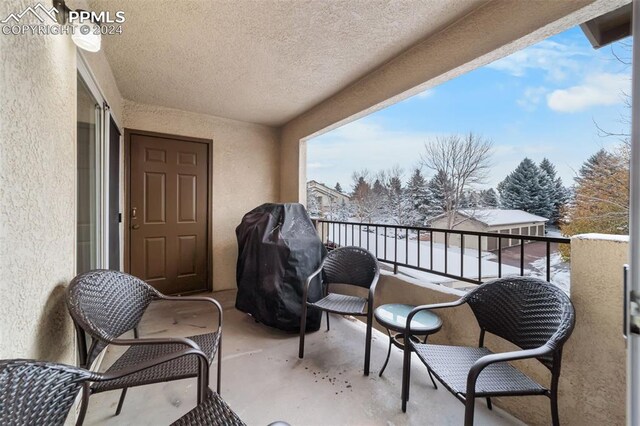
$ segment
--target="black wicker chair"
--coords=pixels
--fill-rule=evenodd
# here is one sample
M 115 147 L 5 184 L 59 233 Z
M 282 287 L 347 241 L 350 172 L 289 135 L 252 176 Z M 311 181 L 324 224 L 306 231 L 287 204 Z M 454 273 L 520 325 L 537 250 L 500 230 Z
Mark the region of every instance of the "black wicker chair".
M 341 247 L 333 250 L 327 255 L 319 269 L 312 273 L 307 279 L 304 287 L 300 329 L 299 358 L 304 358 L 304 345 L 306 326 L 306 314 L 308 308 L 321 310 L 326 312 L 327 330 L 330 330 L 329 319 L 329 313 L 335 313 L 343 315 L 367 316 L 367 327 L 365 349 L 364 374 L 369 375 L 373 313 L 374 293 L 379 277 L 379 267 L 376 257 L 368 251 L 359 247 Z M 346 284 L 364 288 L 369 290 L 367 298 L 352 296 L 329 292 L 330 284 Z M 321 273 L 324 297 L 316 302 L 308 302 L 308 290 L 311 283 Z
M 575 322 L 575 312 L 569 297 L 557 287 L 540 279 L 528 277 L 508 277 L 494 280 L 480 285 L 455 302 L 420 306 L 412 310 L 407 319 L 407 328 L 416 313 L 422 310 L 455 307 L 466 303 L 471 307 L 480 327 L 479 347 L 452 346 L 414 343 L 409 339 L 410 344 L 405 346 L 403 370 L 402 409 L 406 412 L 406 403 L 409 397 L 411 358 L 411 350 L 415 351 L 420 359 L 443 385 L 465 404 L 465 426 L 473 426 L 475 398 L 485 397 L 491 410 L 491 397 L 534 395 L 544 395 L 550 398 L 553 425 L 559 425 L 557 398 L 563 345 L 572 333 Z M 537 359 L 551 371 L 551 387 L 546 389 L 507 362 L 533 358 Z M 519 346 L 522 350 L 503 353 L 493 353 L 483 345 L 486 331 Z
M 183 358 L 198 357 L 204 366 L 198 377 L 198 392 L 201 398 L 197 407 L 174 424 L 181 425 L 221 425 L 239 426 L 244 424 L 226 404 L 217 393 L 210 390 L 206 384 L 208 373 L 207 358 L 203 352 L 190 348 L 168 354 L 150 361 L 142 362 L 134 367 L 121 370 L 115 373 L 95 373 L 84 369 L 61 364 L 19 359 L 11 360 L 0 360 L 0 424 L 20 426 L 43 425 L 64 425 L 69 412 L 82 388 L 85 393 L 89 392 L 90 384 L 117 380 L 145 369 L 151 369 L 160 364 Z M 84 417 L 80 415 L 76 424 L 81 425 Z M 198 415 L 192 415 L 197 410 Z
M 89 391 L 84 393 L 80 422 L 85 415 L 90 394 L 113 390 L 123 390 L 115 414 L 120 413 L 128 388 L 143 385 L 200 376 L 203 369 L 211 364 L 217 352 L 217 390 L 220 394 L 222 307 L 215 299 L 204 297 L 172 297 L 163 295 L 142 280 L 121 272 L 106 270 L 95 270 L 76 276 L 67 289 L 67 305 L 76 328 L 80 363 L 83 368 L 89 369 L 100 352 L 109 344 L 129 346 L 125 353 L 105 372 L 105 377 L 119 377 L 92 382 Z M 216 308 L 218 323 L 216 332 L 187 337 L 153 338 L 138 338 L 137 327 L 144 312 L 150 303 L 154 300 L 203 302 L 210 303 Z M 146 362 L 164 358 L 185 348 L 204 352 L 208 365 L 203 365 L 201 358 L 194 356 L 177 357 L 162 363 L 155 363 L 152 368 L 138 368 Z M 134 331 L 135 339 L 124 339 L 119 337 L 130 330 Z M 87 350 L 86 333 L 92 338 Z M 199 401 L 204 400 L 204 395 L 199 394 Z M 198 388 L 201 393 L 206 388 Z

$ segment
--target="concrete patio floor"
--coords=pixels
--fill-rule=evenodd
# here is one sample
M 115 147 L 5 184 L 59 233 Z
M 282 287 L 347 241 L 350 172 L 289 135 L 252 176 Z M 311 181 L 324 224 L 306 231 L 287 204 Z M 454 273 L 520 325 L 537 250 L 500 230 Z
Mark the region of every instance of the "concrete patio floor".
M 257 323 L 248 316 L 234 309 L 235 291 L 213 294 L 224 305 L 222 396 L 248 425 L 266 425 L 276 420 L 285 420 L 293 426 L 310 425 L 463 425 L 464 405 L 442 387 L 434 389 L 422 364 L 413 361 L 411 396 L 406 413 L 402 413 L 400 399 L 402 352 L 394 347 L 384 377 L 377 377 L 386 355 L 388 340 L 386 335 L 374 330 L 372 348 L 371 373 L 368 378 L 363 375 L 365 324 L 353 319 L 332 315 L 330 333 L 323 322 L 321 330 L 307 335 L 305 357 L 302 361 L 297 357 L 298 335 L 281 332 Z M 91 396 L 85 425 L 158 425 L 169 424 L 194 407 L 196 402 L 196 379 L 130 388 L 120 416 L 114 416 L 120 392 L 107 392 Z M 141 336 L 185 336 L 204 333 L 215 325 L 212 307 L 204 303 L 176 302 L 162 302 L 151 305 L 139 327 Z M 477 401 L 475 425 L 519 425 L 524 424 L 497 408 L 490 412 L 482 400 Z M 108 348 L 102 369 L 114 361 L 121 352 L 122 348 Z M 215 387 L 215 364 L 211 370 L 211 384 Z

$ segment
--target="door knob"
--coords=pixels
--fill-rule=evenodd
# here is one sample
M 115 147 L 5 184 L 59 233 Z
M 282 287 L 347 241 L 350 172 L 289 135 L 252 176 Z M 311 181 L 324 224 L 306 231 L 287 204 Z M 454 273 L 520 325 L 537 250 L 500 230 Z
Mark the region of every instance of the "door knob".
M 133 224 L 131 228 L 135 230 L 139 229 L 140 227 L 140 225 L 136 224 L 134 226 Z

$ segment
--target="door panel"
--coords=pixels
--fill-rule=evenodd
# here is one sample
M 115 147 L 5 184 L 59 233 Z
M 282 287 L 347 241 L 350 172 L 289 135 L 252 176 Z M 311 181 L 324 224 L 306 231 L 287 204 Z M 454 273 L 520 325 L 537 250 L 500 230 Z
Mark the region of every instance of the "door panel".
M 130 267 L 131 273 L 147 281 L 163 293 L 173 294 L 207 290 L 208 268 L 207 238 L 209 213 L 208 208 L 208 144 L 132 133 L 130 137 L 131 151 L 130 196 Z
M 109 205 L 108 243 L 109 251 L 109 269 L 116 270 L 121 270 L 120 260 L 120 183 L 120 132 L 113 120 L 110 120 L 109 141 Z

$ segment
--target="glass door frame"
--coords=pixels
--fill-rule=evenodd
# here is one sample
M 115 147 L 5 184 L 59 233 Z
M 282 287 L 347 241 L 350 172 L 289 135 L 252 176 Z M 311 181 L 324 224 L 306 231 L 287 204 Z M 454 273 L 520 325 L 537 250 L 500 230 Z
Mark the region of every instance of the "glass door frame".
M 108 268 L 110 259 L 108 247 L 109 227 L 108 213 L 110 208 L 109 203 L 109 189 L 113 183 L 117 188 L 122 188 L 122 176 L 115 182 L 110 182 L 109 169 L 109 156 L 110 124 L 112 119 L 120 131 L 122 129 L 117 120 L 113 115 L 105 97 L 99 87 L 94 76 L 82 55 L 82 53 L 78 48 L 77 55 L 77 74 L 97 102 L 96 111 L 98 124 L 96 128 L 96 169 L 99 178 L 96 183 L 97 212 L 96 219 L 96 236 L 97 243 L 96 268 Z M 122 152 L 122 140 L 120 140 L 120 149 Z M 122 241 L 122 232 L 119 232 L 121 243 Z M 78 256 L 76 245 L 76 264 Z M 78 195 L 76 188 L 76 204 Z M 120 258 L 119 263 L 122 268 L 122 262 Z M 120 198 L 119 203 L 123 203 Z

